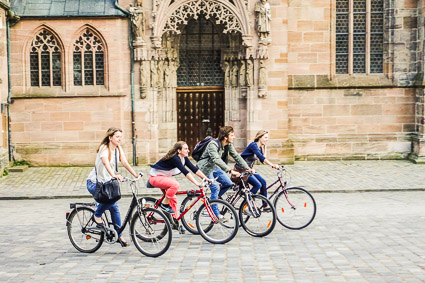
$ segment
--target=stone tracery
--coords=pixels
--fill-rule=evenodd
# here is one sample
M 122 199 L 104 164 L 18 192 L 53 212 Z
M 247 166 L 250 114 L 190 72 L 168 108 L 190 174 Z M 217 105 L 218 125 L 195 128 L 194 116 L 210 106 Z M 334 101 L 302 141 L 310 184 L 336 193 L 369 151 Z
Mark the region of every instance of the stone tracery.
M 210 0 L 199 0 L 185 3 L 174 11 L 172 15 L 168 18 L 164 27 L 162 30 L 162 33 L 170 32 L 179 34 L 180 32 L 179 28 L 181 24 L 187 25 L 188 19 L 192 18 L 197 19 L 198 15 L 202 13 L 206 15 L 207 19 L 211 16 L 215 16 L 217 24 L 223 24 L 224 28 L 223 33 L 236 32 L 242 33 L 242 26 L 239 20 L 232 11 L 221 3 Z

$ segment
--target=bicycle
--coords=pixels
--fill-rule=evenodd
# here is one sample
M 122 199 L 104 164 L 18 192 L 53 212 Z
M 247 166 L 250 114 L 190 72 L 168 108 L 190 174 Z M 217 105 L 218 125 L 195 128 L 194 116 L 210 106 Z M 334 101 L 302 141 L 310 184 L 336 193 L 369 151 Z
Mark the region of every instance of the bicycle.
M 96 203 L 71 203 L 69 208 L 73 210 L 66 213 L 66 223 L 68 236 L 72 244 L 78 251 L 86 253 L 92 253 L 98 250 L 104 242 L 111 244 L 116 243 L 119 239 L 118 235 L 123 232 L 126 227 L 127 223 L 130 223 L 130 233 L 132 240 L 136 247 L 142 254 L 152 257 L 157 257 L 165 253 L 170 246 L 172 239 L 171 225 L 164 213 L 157 209 L 149 207 L 145 207 L 145 198 L 137 199 L 137 190 L 136 182 L 143 176 L 140 174 L 137 179 L 124 178 L 124 182 L 130 182 L 130 187 L 132 191 L 132 200 L 122 225 L 120 228 L 116 229 L 105 212 L 102 216 L 102 220 L 105 225 L 103 228 L 98 228 L 92 218 L 96 207 Z M 135 208 L 137 209 L 132 216 L 132 214 Z
M 176 195 L 188 194 L 181 204 L 179 217 L 175 220 L 171 215 L 169 215 L 172 220 L 177 222 L 173 224 L 177 226 L 180 219 L 184 227 L 190 232 L 194 234 L 199 234 L 207 241 L 214 244 L 223 244 L 232 240 L 237 234 L 239 226 L 239 221 L 234 208 L 229 204 L 223 200 L 216 199 L 214 200 L 209 200 L 205 194 L 204 187 L 208 188 L 213 183 L 207 180 L 203 180 L 202 184 L 198 190 L 186 191 L 180 191 L 176 192 Z M 150 197 L 146 198 L 146 206 L 151 207 L 158 208 L 164 199 L 166 194 L 164 194 L 159 200 Z M 224 218 L 219 219 L 212 210 L 211 205 L 217 205 L 220 213 Z M 195 200 L 191 202 L 194 198 Z
M 288 173 L 283 165 L 281 165 L 278 170 L 277 175 L 278 179 L 264 190 L 269 189 L 279 182 L 280 184 L 268 198 L 271 201 L 274 197 L 273 206 L 275 207 L 277 219 L 280 224 L 289 229 L 295 230 L 299 230 L 304 228 L 311 224 L 315 217 L 317 208 L 316 203 L 310 192 L 303 188 L 299 187 L 291 187 L 287 188 L 288 181 L 283 180 L 283 175 Z
M 273 230 L 276 224 L 276 210 L 268 199 L 261 195 L 251 193 L 248 185 L 243 180 L 244 177 L 248 177 L 252 175 L 252 172 L 242 172 L 240 175 L 240 182 L 233 185 L 234 194 L 229 194 L 225 200 L 236 208 L 235 209 L 239 211 L 239 220 L 243 228 L 249 235 L 257 237 L 263 237 L 269 235 Z M 269 210 L 264 210 L 263 207 L 269 207 Z M 242 202 L 239 206 L 239 203 L 242 199 Z

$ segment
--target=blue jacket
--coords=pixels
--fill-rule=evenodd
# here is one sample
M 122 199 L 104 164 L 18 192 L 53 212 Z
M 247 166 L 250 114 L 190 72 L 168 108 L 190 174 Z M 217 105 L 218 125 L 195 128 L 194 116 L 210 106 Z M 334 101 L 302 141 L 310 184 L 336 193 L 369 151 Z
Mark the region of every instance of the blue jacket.
M 152 167 L 152 168 L 160 170 L 164 170 L 168 171 L 177 168 L 186 176 L 189 172 L 185 167 L 186 166 L 194 173 L 195 173 L 199 170 L 195 165 L 194 166 L 186 156 L 185 159 L 185 165 L 182 164 L 180 157 L 176 153 L 171 159 L 167 160 L 160 160 L 155 164 L 150 166 Z
M 253 142 L 249 144 L 242 153 L 241 156 L 251 168 L 253 167 L 254 163 L 258 158 L 262 164 L 263 163 L 266 158 L 263 154 L 262 152 L 262 148 L 259 148 L 257 143 L 255 142 Z

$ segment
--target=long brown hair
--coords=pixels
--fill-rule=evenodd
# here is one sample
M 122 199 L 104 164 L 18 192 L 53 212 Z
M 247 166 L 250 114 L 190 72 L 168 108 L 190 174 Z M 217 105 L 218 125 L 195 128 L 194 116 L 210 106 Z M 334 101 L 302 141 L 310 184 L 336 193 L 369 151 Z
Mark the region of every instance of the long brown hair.
M 178 142 L 174 144 L 173 148 L 169 150 L 165 156 L 160 159 L 161 160 L 165 161 L 171 159 L 174 155 L 178 153 L 178 150 L 182 150 L 184 144 L 186 144 L 186 142 L 184 141 L 178 141 Z
M 254 142 L 258 143 L 261 138 L 266 134 L 268 134 L 268 131 L 263 130 L 259 130 L 261 131 L 258 131 L 254 139 Z M 266 145 L 261 146 L 262 145 L 259 145 L 263 148 L 263 155 L 265 155 L 266 151 Z
M 110 137 L 115 136 L 113 135 L 117 132 L 121 132 L 122 134 L 122 130 L 118 128 L 112 127 L 110 127 L 107 131 L 105 136 L 99 146 L 97 150 L 98 153 L 99 151 L 102 146 L 106 146 L 106 147 L 108 150 L 108 160 L 111 161 L 111 151 L 109 147 L 110 141 Z M 121 152 L 119 146 L 118 147 L 118 148 L 120 156 L 120 161 L 121 159 Z

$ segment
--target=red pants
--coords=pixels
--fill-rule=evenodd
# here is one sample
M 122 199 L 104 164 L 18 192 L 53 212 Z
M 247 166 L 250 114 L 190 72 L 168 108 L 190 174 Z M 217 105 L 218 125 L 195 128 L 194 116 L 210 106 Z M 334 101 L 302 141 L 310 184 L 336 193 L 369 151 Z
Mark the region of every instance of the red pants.
M 165 197 L 169 198 L 170 200 L 169 204 L 172 209 L 177 213 L 173 214 L 174 218 L 178 218 L 177 209 L 177 203 L 176 192 L 178 191 L 179 187 L 179 183 L 174 179 L 170 177 L 158 175 L 156 176 L 149 176 L 149 181 L 153 186 L 165 191 Z

